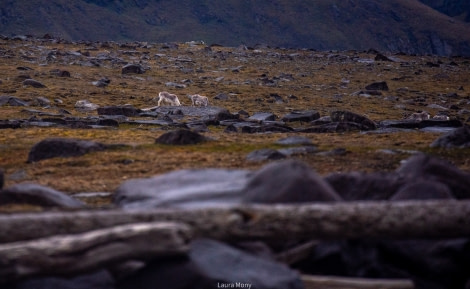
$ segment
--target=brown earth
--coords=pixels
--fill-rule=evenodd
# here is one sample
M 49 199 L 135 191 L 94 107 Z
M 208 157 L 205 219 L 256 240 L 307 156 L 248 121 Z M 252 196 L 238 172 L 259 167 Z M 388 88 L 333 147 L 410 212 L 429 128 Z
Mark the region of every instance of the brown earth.
M 449 58 L 426 56 L 394 55 L 395 62 L 371 61 L 377 53 L 350 51 L 342 52 L 274 49 L 270 48 L 248 49 L 213 46 L 210 50 L 204 44 L 180 43 L 177 48 L 172 45 L 137 43 L 122 45 L 115 43 L 78 43 L 32 40 L 22 41 L 0 40 L 0 95 L 11 95 L 30 102 L 39 97 L 48 98 L 53 104 L 52 108 L 28 107 L 57 114 L 59 108 L 65 109 L 75 116 L 97 115 L 96 111 L 85 113 L 73 109 L 77 100 L 86 99 L 101 106 L 130 104 L 139 109 L 157 105 L 153 98 L 163 89 L 177 94 L 184 105 L 191 105 L 186 95 L 197 93 L 208 96 L 211 105 L 227 108 L 232 113 L 244 110 L 251 114 L 262 111 L 271 112 L 280 117 L 293 110 L 318 110 L 323 117 L 335 110 L 347 110 L 364 115 L 377 122 L 388 119 L 402 119 L 413 113 L 425 110 L 434 115 L 440 110 L 426 107 L 430 103 L 446 107 L 450 117 L 465 122 L 469 117 L 465 110 L 470 110 L 470 63 L 468 58 Z M 274 141 L 294 133 L 246 134 L 242 133 L 228 134 L 223 132 L 224 127 L 210 126 L 207 135 L 215 140 L 201 144 L 186 146 L 166 146 L 153 143 L 164 131 L 161 127 L 122 125 L 117 129 L 77 129 L 32 127 L 16 129 L 1 129 L 0 134 L 0 167 L 5 171 L 5 186 L 27 181 L 49 186 L 67 193 L 113 191 L 125 179 L 147 177 L 179 169 L 208 167 L 257 169 L 266 163 L 245 161 L 246 155 L 253 150 L 264 148 L 278 148 Z M 470 149 L 430 149 L 429 144 L 441 134 L 417 131 L 404 133 L 364 134 L 359 132 L 316 134 L 300 134 L 309 138 L 322 152 L 341 147 L 347 150 L 345 155 L 326 156 L 311 154 L 295 157 L 309 163 L 315 170 L 324 175 L 334 172 L 361 171 L 394 171 L 402 161 L 411 155 L 405 150 L 417 150 L 444 158 L 466 171 L 470 171 Z M 93 140 L 108 144 L 127 144 L 132 146 L 103 152 L 92 153 L 81 157 L 48 159 L 35 163 L 26 163 L 28 152 L 34 144 L 47 137 L 66 137 Z M 386 81 L 390 89 L 381 96 L 360 96 L 351 94 L 376 81 Z M 27 119 L 33 115 L 22 110 L 26 107 L 0 106 L 0 119 Z M 139 63 L 151 69 L 142 74 L 121 74 L 121 67 L 127 63 Z M 20 76 L 25 74 L 44 84 L 47 88 L 35 88 L 23 85 Z M 109 86 L 100 89 L 90 82 L 106 77 L 111 80 Z M 71 77 L 60 77 L 49 73 L 54 69 L 70 71 Z M 166 87 L 166 82 L 185 83 L 185 88 Z M 271 94 L 277 94 L 283 98 L 283 103 L 272 102 Z M 214 100 L 219 93 L 229 94 L 228 100 Z M 383 153 L 382 149 L 398 150 L 395 154 Z M 25 71 L 17 68 L 25 66 L 33 69 Z M 398 100 L 385 100 L 394 95 Z M 275 80 L 268 84 L 262 79 Z M 63 103 L 54 103 L 57 98 Z

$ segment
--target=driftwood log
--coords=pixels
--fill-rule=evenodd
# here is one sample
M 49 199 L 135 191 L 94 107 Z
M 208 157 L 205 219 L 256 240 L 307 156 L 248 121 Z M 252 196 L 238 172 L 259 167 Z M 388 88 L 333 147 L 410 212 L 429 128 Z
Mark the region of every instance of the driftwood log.
M 285 205 L 261 205 L 185 210 L 180 209 L 166 210 L 131 211 L 113 210 L 35 213 L 25 213 L 0 216 L 0 243 L 21 241 L 63 234 L 75 234 L 119 225 L 144 222 L 161 222 L 168 221 L 182 223 L 191 227 L 196 237 L 203 237 L 229 241 L 258 240 L 269 242 L 297 239 L 306 240 L 358 238 L 399 239 L 426 238 L 453 238 L 470 236 L 470 201 L 438 201 L 372 202 L 347 202 L 331 204 Z
M 186 225 L 174 223 L 138 223 L 136 224 L 124 225 L 73 235 L 64 235 L 0 245 L 0 280 L 9 281 L 21 279 L 28 277 L 46 275 L 73 275 L 105 267 L 123 261 L 137 259 L 141 260 L 163 256 L 168 256 L 185 254 L 188 250 L 191 237 L 191 229 Z
M 415 288 L 414 284 L 411 280 L 401 279 L 394 280 L 392 279 L 376 279 L 354 278 L 343 277 L 329 276 L 320 276 L 302 275 L 302 280 L 305 286 L 305 289 L 316 289 L 320 288 L 325 289 L 411 289 Z

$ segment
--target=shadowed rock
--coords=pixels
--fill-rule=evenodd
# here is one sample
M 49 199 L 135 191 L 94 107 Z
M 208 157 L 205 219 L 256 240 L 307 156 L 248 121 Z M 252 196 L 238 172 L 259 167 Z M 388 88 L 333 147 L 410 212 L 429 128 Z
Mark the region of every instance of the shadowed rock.
M 377 90 L 388 91 L 389 89 L 387 84 L 384 80 L 383 82 L 375 82 L 370 84 L 365 87 L 368 90 Z
M 99 107 L 96 112 L 100 115 L 118 115 L 131 116 L 135 116 L 139 115 L 140 111 L 140 110 L 137 109 L 130 105 L 127 105 L 123 106 L 111 106 Z
M 448 186 L 439 182 L 428 180 L 420 180 L 408 183 L 399 189 L 390 199 L 394 201 L 401 200 L 419 200 L 442 199 L 452 199 L 454 198 L 451 191 Z
M 423 154 L 418 154 L 407 159 L 405 163 L 397 169 L 397 173 L 402 176 L 409 179 L 419 179 L 432 180 L 447 185 L 452 190 L 452 194 L 458 199 L 466 199 L 470 198 L 470 174 L 463 171 L 444 160 Z
M 45 88 L 46 86 L 40 82 L 36 80 L 32 79 L 27 79 L 23 81 L 23 85 L 35 87 L 33 88 Z
M 377 128 L 376 123 L 366 117 L 363 116 L 352 112 L 346 111 L 335 111 L 331 113 L 331 120 L 334 122 L 350 122 L 360 124 L 363 130 L 374 130 Z
M 320 114 L 316 111 L 294 111 L 282 117 L 282 121 L 288 122 L 292 122 L 296 121 L 301 122 L 308 122 L 313 121 L 319 118 L 320 118 Z
M 231 286 L 226 288 L 286 289 L 298 289 L 305 288 L 298 273 L 281 263 L 262 258 L 258 258 L 252 255 L 217 241 L 206 239 L 197 239 L 190 244 L 190 250 L 187 258 L 176 258 L 163 262 L 157 260 L 123 281 L 118 285 L 117 289 L 169 289 L 192 288 L 224 288 L 220 286 Z
M 29 153 L 27 162 L 29 163 L 51 158 L 58 157 L 69 157 L 80 156 L 90 152 L 96 151 L 100 151 L 104 150 L 108 147 L 103 144 L 92 141 L 75 139 L 61 138 L 50 138 L 41 141 L 34 145 Z
M 208 140 L 206 137 L 196 132 L 184 129 L 180 129 L 178 130 L 172 131 L 165 133 L 156 139 L 155 143 L 170 145 L 186 145 L 197 144 Z
M 15 106 L 26 106 L 30 105 L 26 102 L 14 96 L 3 95 L 1 96 L 0 97 L 0 106 L 6 105 Z
M 252 121 L 260 122 L 265 121 L 274 121 L 276 118 L 277 117 L 273 114 L 269 112 L 257 112 L 248 118 L 247 120 Z
M 122 68 L 121 73 L 124 74 L 142 74 L 146 71 L 145 70 L 141 65 L 137 64 L 128 64 L 123 67 Z
M 255 173 L 244 190 L 244 202 L 249 203 L 293 203 L 316 202 L 325 202 L 340 201 L 341 197 L 335 192 L 333 188 L 309 167 L 304 163 L 294 160 L 288 160 L 272 163 L 267 165 Z
M 63 193 L 47 187 L 31 183 L 22 183 L 3 189 L 5 190 L 0 191 L 0 204 L 27 204 L 48 207 L 77 208 L 81 208 L 85 207 L 85 204 L 75 199 L 70 197 Z
M 470 147 L 470 126 L 466 125 L 459 128 L 440 137 L 431 143 L 430 147 L 456 148 L 466 148 Z

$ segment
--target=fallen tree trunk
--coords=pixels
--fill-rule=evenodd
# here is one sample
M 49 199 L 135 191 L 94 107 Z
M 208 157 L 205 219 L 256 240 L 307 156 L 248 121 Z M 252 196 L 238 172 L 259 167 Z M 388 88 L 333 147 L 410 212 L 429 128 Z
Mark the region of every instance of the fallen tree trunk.
M 315 289 L 319 288 L 326 289 L 411 289 L 415 288 L 414 284 L 411 280 L 403 279 L 377 279 L 355 278 L 342 277 L 330 276 L 322 276 L 302 275 L 302 280 L 305 285 L 305 289 Z
M 72 234 L 119 225 L 140 222 L 169 221 L 187 224 L 193 228 L 196 237 L 203 237 L 221 240 L 236 241 L 249 240 L 278 241 L 297 239 L 319 239 L 372 238 L 389 239 L 440 238 L 470 237 L 470 201 L 442 201 L 374 202 L 349 202 L 329 204 L 285 205 L 255 205 L 224 208 L 212 208 L 185 210 L 181 209 L 137 211 L 112 210 L 38 213 L 26 213 L 0 216 L 0 242 L 9 242 L 32 239 L 62 234 Z
M 0 245 L 0 280 L 11 281 L 33 276 L 62 275 L 78 274 L 128 260 L 153 258 L 161 256 L 171 256 L 186 253 L 189 249 L 189 244 L 191 237 L 191 231 L 187 225 L 172 223 L 137 223 L 87 232 L 82 234 L 57 236 L 28 241 L 18 242 Z

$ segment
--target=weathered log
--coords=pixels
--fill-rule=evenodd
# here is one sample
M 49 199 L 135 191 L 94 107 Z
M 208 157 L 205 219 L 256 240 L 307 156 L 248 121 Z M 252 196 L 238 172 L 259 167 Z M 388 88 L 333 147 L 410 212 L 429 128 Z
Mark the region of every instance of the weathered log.
M 73 235 L 64 235 L 0 245 L 0 280 L 9 281 L 35 276 L 48 275 L 69 275 L 82 273 L 131 259 L 144 260 L 148 258 L 185 254 L 189 249 L 189 244 L 191 237 L 191 231 L 189 227 L 183 224 L 163 222 L 159 223 L 140 223 L 124 225 Z
M 341 203 L 297 205 L 260 205 L 182 210 L 184 209 L 136 211 L 125 211 L 121 210 L 33 213 L 26 213 L 0 216 L 0 242 L 8 242 L 31 239 L 61 234 L 70 234 L 130 223 L 160 221 L 173 221 L 187 224 L 193 228 L 196 236 L 229 241 L 258 240 L 268 241 L 320 239 L 373 238 L 382 239 L 447 238 L 470 237 L 470 201 L 441 200 L 439 201 L 367 202 L 347 202 Z
M 415 288 L 414 284 L 411 280 L 403 279 L 376 279 L 354 278 L 343 277 L 323 276 L 302 275 L 302 280 L 305 286 L 305 289 L 315 289 L 319 288 L 326 289 L 411 289 Z

